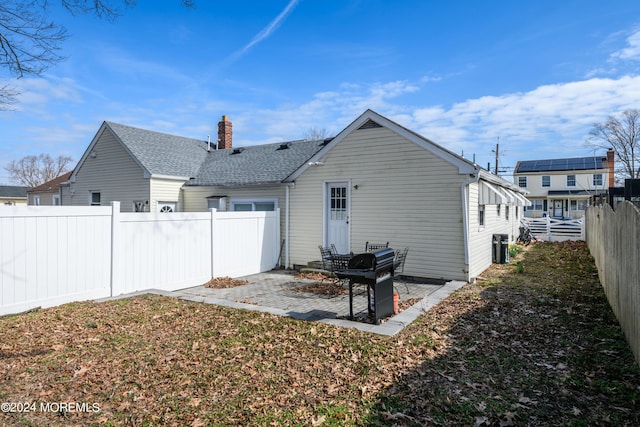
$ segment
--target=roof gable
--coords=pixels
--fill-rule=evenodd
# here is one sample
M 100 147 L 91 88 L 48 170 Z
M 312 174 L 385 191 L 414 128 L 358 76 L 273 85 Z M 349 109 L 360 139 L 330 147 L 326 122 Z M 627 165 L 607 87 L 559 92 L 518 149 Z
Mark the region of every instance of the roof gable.
M 104 121 L 76 166 L 69 181 L 75 181 L 76 175 L 97 144 L 104 132 L 110 132 L 132 158 L 143 170 L 145 177 L 175 177 L 185 179 L 195 176 L 206 156 L 207 147 L 204 141 L 167 134 L 133 127 L 112 122 Z
M 310 167 L 310 165 L 321 160 L 325 154 L 347 137 L 350 134 L 355 131 L 373 128 L 384 127 L 396 133 L 421 147 L 447 162 L 457 167 L 460 174 L 473 174 L 478 172 L 480 168 L 471 162 L 461 157 L 420 135 L 403 127 L 402 126 L 371 110 L 367 110 L 359 117 L 342 131 L 330 142 L 313 156 L 308 162 L 300 166 L 288 179 L 288 181 L 294 180 Z

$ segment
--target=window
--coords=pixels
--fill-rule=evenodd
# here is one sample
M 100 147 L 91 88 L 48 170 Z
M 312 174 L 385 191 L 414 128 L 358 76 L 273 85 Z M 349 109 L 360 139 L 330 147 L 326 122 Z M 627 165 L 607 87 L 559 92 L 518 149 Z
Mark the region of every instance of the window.
M 274 211 L 277 207 L 277 202 L 274 200 L 257 200 L 253 201 L 249 200 L 239 200 L 233 201 L 232 199 L 231 204 L 231 211 Z
M 518 183 L 519 187 L 524 188 L 528 187 L 527 186 L 527 177 L 525 176 L 521 176 L 519 177 L 518 178 Z
M 571 200 L 570 203 L 570 209 L 573 211 L 582 211 L 586 209 L 586 200 Z
M 347 220 L 347 188 L 343 186 L 339 186 L 335 187 L 332 186 L 330 189 L 330 220 Z
M 133 211 L 136 212 L 148 212 L 149 210 L 149 205 L 148 201 L 140 200 L 134 200 L 133 203 Z
M 505 208 L 505 218 L 508 222 L 509 220 L 510 206 L 509 208 L 508 204 Z
M 519 219 L 519 208 L 517 205 L 515 208 L 515 218 L 516 220 Z
M 479 226 L 483 227 L 485 224 L 485 205 L 479 205 L 478 216 L 478 218 Z
M 543 203 L 544 201 L 540 199 L 535 199 L 531 200 L 532 203 L 531 210 L 544 210 L 543 205 Z
M 599 187 L 603 186 L 603 175 L 601 174 L 594 174 L 593 177 L 593 186 L 597 187 L 601 186 Z
M 575 187 L 576 185 L 576 176 L 574 175 L 567 175 L 566 186 L 569 187 Z
M 33 196 L 33 203 L 35 206 L 39 206 L 40 204 L 40 196 Z
M 93 206 L 100 206 L 101 204 L 101 193 L 99 192 L 91 192 L 90 195 L 90 205 Z
M 551 185 L 551 177 L 548 175 L 544 175 L 541 177 L 542 179 L 541 187 L 550 187 Z
M 52 202 L 54 206 L 58 206 L 61 205 L 60 200 L 60 195 L 53 195 L 52 198 Z
M 501 205 L 500 204 L 496 205 L 497 218 L 498 217 L 500 217 L 501 213 Z

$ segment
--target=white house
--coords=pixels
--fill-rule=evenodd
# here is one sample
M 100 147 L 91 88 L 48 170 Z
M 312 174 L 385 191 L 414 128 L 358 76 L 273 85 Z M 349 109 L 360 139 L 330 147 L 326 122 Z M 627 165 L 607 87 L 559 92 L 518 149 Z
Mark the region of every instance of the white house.
M 519 161 L 514 170 L 514 181 L 519 187 L 528 191 L 528 199 L 532 202 L 532 206 L 526 210 L 525 216 L 536 218 L 546 216 L 558 218 L 580 218 L 584 216 L 584 212 L 591 196 L 607 193 L 609 188 L 614 186 L 614 150 L 609 150 L 605 156 Z

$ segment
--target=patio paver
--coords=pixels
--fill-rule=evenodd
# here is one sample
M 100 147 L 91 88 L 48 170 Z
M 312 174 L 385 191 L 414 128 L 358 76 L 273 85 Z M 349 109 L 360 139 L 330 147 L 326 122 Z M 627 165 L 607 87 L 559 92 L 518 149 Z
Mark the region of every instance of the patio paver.
M 189 288 L 172 293 L 181 298 L 236 308 L 261 311 L 311 321 L 318 321 L 344 327 L 350 327 L 369 332 L 385 335 L 394 335 L 452 292 L 462 287 L 466 283 L 454 281 L 443 283 L 397 279 L 394 280 L 394 288 L 399 293 L 401 301 L 413 298 L 422 298 L 419 302 L 377 325 L 363 322 L 348 320 L 349 308 L 349 298 L 348 293 L 330 296 L 296 291 L 297 288 L 317 281 L 308 279 L 296 279 L 294 272 L 278 270 L 242 277 L 248 284 L 231 288 L 217 289 L 200 286 Z M 367 311 L 366 293 L 354 297 L 354 317 L 364 316 Z

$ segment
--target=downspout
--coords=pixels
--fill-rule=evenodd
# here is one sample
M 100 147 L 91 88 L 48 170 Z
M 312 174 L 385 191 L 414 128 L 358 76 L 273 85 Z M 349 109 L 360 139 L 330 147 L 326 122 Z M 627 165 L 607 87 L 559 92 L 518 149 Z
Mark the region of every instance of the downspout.
M 285 187 L 285 268 L 289 268 L 290 264 L 290 188 L 295 184 L 291 183 L 287 183 Z
M 468 214 L 469 214 L 468 210 L 467 195 L 466 190 L 469 184 L 479 181 L 480 175 L 479 171 L 475 171 L 475 173 L 470 175 L 472 177 L 464 181 L 461 186 L 461 192 L 463 212 L 463 234 L 464 256 L 464 260 L 466 271 L 466 281 L 470 283 L 470 277 L 469 258 L 470 260 L 469 249 Z

